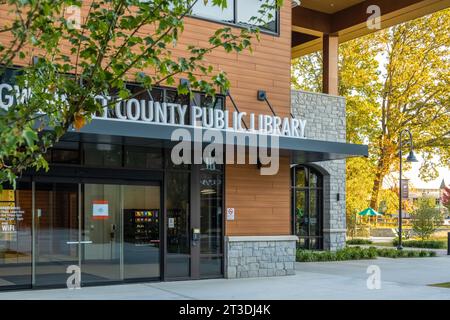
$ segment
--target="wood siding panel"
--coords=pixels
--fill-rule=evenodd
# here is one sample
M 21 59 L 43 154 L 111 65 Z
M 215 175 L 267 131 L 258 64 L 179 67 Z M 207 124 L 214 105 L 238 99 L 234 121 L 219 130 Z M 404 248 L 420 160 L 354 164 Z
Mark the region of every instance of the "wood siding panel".
M 235 208 L 235 220 L 226 222 L 226 235 L 291 235 L 290 195 L 290 179 L 289 158 L 280 158 L 280 170 L 278 174 L 274 176 L 262 176 L 256 165 L 229 165 L 226 169 L 226 206 Z

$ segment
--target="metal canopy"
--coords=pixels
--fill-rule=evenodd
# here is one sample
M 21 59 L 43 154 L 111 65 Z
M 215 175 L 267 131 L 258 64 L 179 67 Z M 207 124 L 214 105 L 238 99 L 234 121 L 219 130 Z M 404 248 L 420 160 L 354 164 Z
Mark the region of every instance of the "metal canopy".
M 65 139 L 74 140 L 79 140 L 87 142 L 108 143 L 139 144 L 143 143 L 148 144 L 157 144 L 163 147 L 171 147 L 179 142 L 171 140 L 172 133 L 177 129 L 187 129 L 191 137 L 188 141 L 195 141 L 201 138 L 206 129 L 198 127 L 151 123 L 147 123 L 138 121 L 126 121 L 111 119 L 103 119 L 95 118 L 78 132 L 72 131 L 67 134 Z M 362 156 L 368 157 L 368 146 L 344 143 L 334 142 L 279 136 L 278 147 L 281 156 L 290 155 L 292 163 L 304 163 L 343 159 Z M 250 137 L 262 139 L 267 142 L 267 146 L 271 148 L 271 139 L 264 135 L 260 134 L 245 132 L 234 132 L 222 130 L 209 129 L 222 134 L 225 140 L 225 134 L 229 133 L 235 138 L 231 141 L 224 141 L 224 144 L 239 146 L 254 147 L 258 147 Z

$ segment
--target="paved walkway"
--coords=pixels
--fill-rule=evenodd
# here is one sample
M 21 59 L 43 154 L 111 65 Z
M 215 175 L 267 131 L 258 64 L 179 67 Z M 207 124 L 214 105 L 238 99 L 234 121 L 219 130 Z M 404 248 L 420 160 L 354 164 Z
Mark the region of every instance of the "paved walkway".
M 228 280 L 224 279 L 193 281 L 134 284 L 83 288 L 79 290 L 56 289 L 50 290 L 35 290 L 0 293 L 0 299 L 103 299 L 107 300 L 118 299 L 207 299 L 322 299 L 450 299 L 450 289 L 430 287 L 426 284 L 450 282 L 450 257 L 436 257 L 433 258 L 395 259 L 381 258 L 374 260 L 339 262 L 305 263 L 296 263 L 297 272 L 294 276 L 270 278 Z M 377 265 L 381 271 L 381 290 L 368 290 L 366 283 L 368 276 L 366 268 L 371 265 Z

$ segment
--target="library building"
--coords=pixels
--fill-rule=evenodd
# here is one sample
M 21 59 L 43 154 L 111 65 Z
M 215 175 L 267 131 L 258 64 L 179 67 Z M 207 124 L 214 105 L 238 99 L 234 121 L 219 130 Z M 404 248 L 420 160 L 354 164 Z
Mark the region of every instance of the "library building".
M 255 43 L 253 52 L 246 51 L 238 54 L 212 53 L 207 60 L 226 72 L 232 85 L 228 93 L 211 98 L 199 91 L 188 97 L 179 95 L 174 87 L 158 87 L 107 108 L 80 130 L 70 130 L 46 155 L 50 170 L 23 172 L 15 187 L 4 185 L 0 195 L 0 290 L 9 290 L 66 287 L 69 276 L 77 269 L 81 275 L 81 286 L 136 282 L 283 276 L 295 275 L 295 253 L 298 248 L 309 250 L 336 250 L 346 245 L 346 159 L 352 157 L 368 157 L 368 146 L 348 143 L 346 139 L 346 100 L 338 95 L 338 44 L 375 31 L 363 27 L 367 19 L 367 1 L 305 1 L 298 5 L 297 1 L 285 1 L 270 23 L 261 26 L 261 40 Z M 259 0 L 234 0 L 223 10 L 198 4 L 185 22 L 185 29 L 177 46 L 183 48 L 194 40 L 206 41 L 212 31 L 223 25 L 240 28 L 249 24 L 248 18 L 258 13 Z M 323 94 L 291 90 L 291 60 L 319 50 L 324 50 Z M 439 10 L 438 1 L 377 1 L 383 4 L 383 28 L 416 17 Z M 14 103 L 20 90 L 14 80 L 21 69 L 17 66 L 0 75 L 0 109 L 6 109 Z M 222 162 L 203 156 L 209 146 L 204 137 L 212 133 L 222 137 L 219 143 L 227 160 Z M 174 148 L 179 148 L 182 135 L 191 147 L 192 162 L 181 162 L 173 158 Z M 228 161 L 230 152 L 234 161 L 243 153 L 249 157 L 256 150 L 255 161 L 243 163 Z M 264 161 L 261 149 L 271 149 L 271 164 Z M 99 103 L 105 103 L 112 97 L 98 96 Z M 141 90 L 137 84 L 129 83 L 130 90 Z M 275 166 L 275 172 L 263 172 Z

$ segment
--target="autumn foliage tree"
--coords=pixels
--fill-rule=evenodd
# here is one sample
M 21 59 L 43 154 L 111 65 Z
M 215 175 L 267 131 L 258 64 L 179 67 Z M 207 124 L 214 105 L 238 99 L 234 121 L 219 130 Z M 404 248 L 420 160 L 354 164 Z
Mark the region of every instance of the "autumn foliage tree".
M 413 135 L 415 151 L 424 159 L 421 168 L 421 175 L 424 179 L 437 177 L 437 166 L 450 167 L 450 36 L 450 8 L 428 16 L 383 30 L 371 35 L 340 44 L 339 71 L 339 93 L 347 99 L 347 138 L 349 142 L 369 144 L 369 159 L 350 159 L 347 163 L 348 191 L 347 204 L 361 209 L 370 206 L 377 210 L 380 203 L 380 192 L 385 177 L 399 168 L 398 156 L 399 134 L 404 129 L 410 129 Z M 293 86 L 300 89 L 321 92 L 321 52 L 309 56 L 298 59 L 293 65 Z M 405 155 L 410 147 L 405 144 Z
M 445 207 L 450 211 L 450 187 L 446 186 L 443 191 L 442 196 L 442 202 Z

